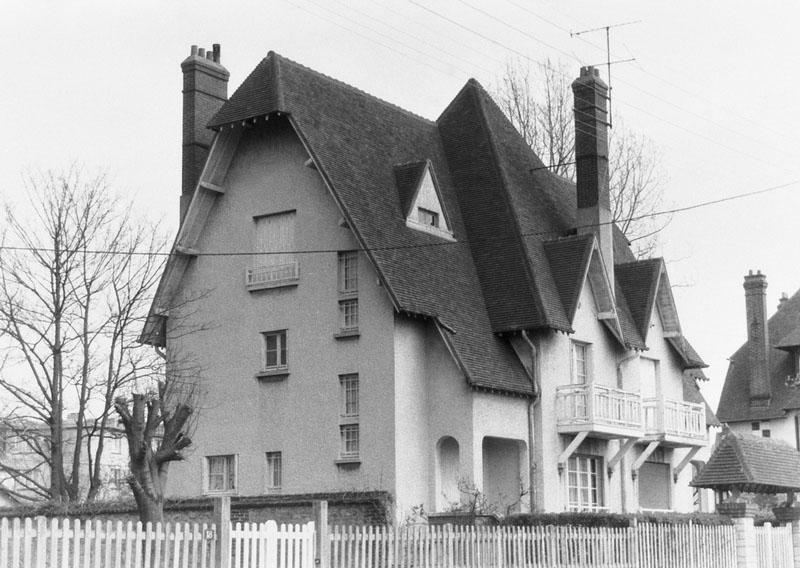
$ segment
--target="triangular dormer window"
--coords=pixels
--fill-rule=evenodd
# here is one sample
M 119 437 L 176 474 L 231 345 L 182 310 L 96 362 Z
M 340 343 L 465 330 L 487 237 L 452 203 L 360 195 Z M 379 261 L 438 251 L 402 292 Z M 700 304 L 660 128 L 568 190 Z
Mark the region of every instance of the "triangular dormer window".
M 429 160 L 400 165 L 395 167 L 395 175 L 404 216 L 408 227 L 446 238 L 453 239 L 453 234 L 431 163 Z

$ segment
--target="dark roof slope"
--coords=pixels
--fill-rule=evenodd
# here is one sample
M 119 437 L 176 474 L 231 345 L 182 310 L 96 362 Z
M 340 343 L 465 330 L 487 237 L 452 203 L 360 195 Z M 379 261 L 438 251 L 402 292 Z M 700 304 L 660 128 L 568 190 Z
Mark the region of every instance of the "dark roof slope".
M 446 336 L 472 386 L 528 395 L 532 392 L 528 377 L 508 343 L 495 334 L 524 329 L 551 329 L 570 332 L 576 300 L 573 288 L 577 277 L 558 255 L 579 253 L 580 245 L 547 244 L 574 231 L 576 206 L 575 185 L 543 169 L 542 164 L 484 89 L 471 79 L 435 123 L 270 52 L 211 120 L 209 126 L 218 129 L 265 116 L 286 115 L 308 149 L 354 233 L 376 267 L 398 311 L 430 317 L 444 324 Z M 410 228 L 405 225 L 405 212 L 428 159 L 436 178 L 440 197 L 456 242 Z M 641 299 L 615 282 L 620 324 L 626 345 L 642 350 L 646 347 L 633 315 L 642 312 Z M 613 227 L 615 258 L 618 263 L 636 260 L 620 231 Z
M 287 114 L 307 146 L 354 231 L 384 280 L 398 311 L 424 315 L 438 320 L 453 332 L 445 333 L 471 384 L 478 387 L 528 395 L 533 391 L 528 377 L 508 343 L 493 333 L 469 247 L 465 242 L 467 235 L 447 163 L 435 124 L 331 78 L 270 52 L 211 121 L 211 126 L 220 127 L 227 123 L 279 112 Z M 452 230 L 458 242 L 449 244 L 440 237 L 406 227 L 398 195 L 395 165 L 427 161 L 431 161 Z
M 615 265 L 615 275 L 625 297 L 628 301 L 633 319 L 637 330 L 642 338 L 646 340 L 655 301 L 658 283 L 663 261 L 659 259 L 651 259 Z
M 707 463 L 695 480 L 690 483 L 694 486 L 724 490 L 738 489 L 742 491 L 768 493 L 780 493 L 800 490 L 800 453 L 788 444 L 772 439 L 727 431 Z
M 795 372 L 791 353 L 783 349 L 775 348 L 769 349 L 769 371 L 771 391 L 770 405 L 765 408 L 750 408 L 748 379 L 750 375 L 750 364 L 748 354 L 748 343 L 746 342 L 731 357 L 717 412 L 718 418 L 724 422 L 762 420 L 783 417 L 787 410 L 800 408 L 800 389 L 787 385 L 786 379 Z M 800 325 L 800 289 L 779 308 L 768 320 L 769 345 L 775 346 L 782 343 L 785 338 L 796 331 Z
M 592 251 L 593 235 L 581 235 L 548 241 L 544 243 L 544 249 L 554 281 L 569 322 L 573 321 L 580 297 L 580 293 L 584 283 L 584 278 Z

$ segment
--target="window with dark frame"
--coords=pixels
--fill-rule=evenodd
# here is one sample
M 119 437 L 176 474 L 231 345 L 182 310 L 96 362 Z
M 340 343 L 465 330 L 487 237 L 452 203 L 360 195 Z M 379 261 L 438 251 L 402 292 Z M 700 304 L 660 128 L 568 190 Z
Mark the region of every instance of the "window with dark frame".
M 268 491 L 279 491 L 282 487 L 282 452 L 278 451 L 266 452 L 267 472 L 267 478 L 266 483 Z
M 418 207 L 417 212 L 417 219 L 420 224 L 429 226 L 439 228 L 439 213 L 420 207 Z
M 236 487 L 236 478 L 235 455 L 218 455 L 216 456 L 206 456 L 207 474 L 207 485 L 206 490 L 209 492 L 224 492 L 235 491 Z
M 278 370 L 287 368 L 288 364 L 287 357 L 287 337 L 286 330 L 278 330 L 280 331 L 262 332 L 263 346 L 263 359 L 262 363 L 264 371 Z

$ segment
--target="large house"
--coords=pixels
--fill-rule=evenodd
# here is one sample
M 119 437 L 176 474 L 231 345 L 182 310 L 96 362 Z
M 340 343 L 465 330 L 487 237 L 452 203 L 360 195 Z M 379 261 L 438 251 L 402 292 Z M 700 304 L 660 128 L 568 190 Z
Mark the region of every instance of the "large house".
M 751 270 L 744 278 L 747 341 L 732 355 L 716 415 L 734 431 L 783 440 L 800 450 L 800 371 L 800 290 L 791 297 L 782 296 L 776 312 L 768 319 L 766 301 L 767 277 L 759 271 L 755 273 Z
M 637 260 L 619 230 L 610 221 L 607 155 L 607 87 L 593 67 L 583 68 L 575 83 L 577 185 L 548 172 L 477 80 L 469 80 L 435 122 L 428 120 L 271 52 L 229 98 L 218 46 L 207 52 L 194 48 L 184 63 L 184 150 L 180 229 L 143 334 L 145 342 L 165 348 L 172 366 L 196 365 L 203 394 L 193 456 L 170 470 L 170 492 L 177 496 L 388 490 L 393 496 L 400 518 L 416 505 L 440 513 L 479 502 L 498 512 L 537 510 L 637 511 L 643 509 L 693 510 L 691 459 L 707 442 L 707 412 L 693 374 L 705 365 L 682 334 L 665 264 L 661 259 Z

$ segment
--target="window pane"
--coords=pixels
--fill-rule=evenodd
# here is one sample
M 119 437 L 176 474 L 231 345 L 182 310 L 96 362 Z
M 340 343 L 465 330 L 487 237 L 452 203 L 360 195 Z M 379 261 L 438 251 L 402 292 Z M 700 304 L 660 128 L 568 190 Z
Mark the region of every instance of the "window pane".
M 279 367 L 283 367 L 287 365 L 287 356 L 286 331 L 275 332 L 263 333 L 264 343 L 264 367 L 267 369 Z
M 339 292 L 353 292 L 357 291 L 357 252 L 353 251 L 339 253 Z
M 233 455 L 227 455 L 223 456 L 211 456 L 207 457 L 208 482 L 208 491 L 223 491 L 232 490 L 236 488 L 235 477 L 235 459 Z
M 271 266 L 289 263 L 295 260 L 293 252 L 295 248 L 295 211 L 255 218 L 256 248 L 256 253 L 272 253 L 270 254 L 256 254 L 253 260 L 255 266 Z
M 282 456 L 281 452 L 267 452 L 267 486 L 271 489 L 277 489 L 281 487 L 282 483 Z

